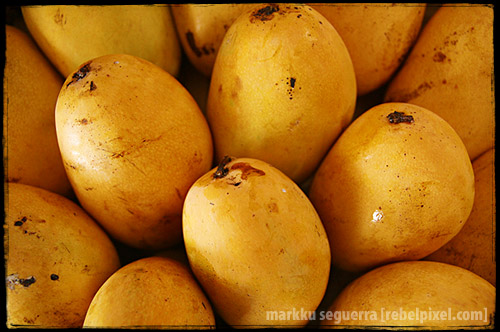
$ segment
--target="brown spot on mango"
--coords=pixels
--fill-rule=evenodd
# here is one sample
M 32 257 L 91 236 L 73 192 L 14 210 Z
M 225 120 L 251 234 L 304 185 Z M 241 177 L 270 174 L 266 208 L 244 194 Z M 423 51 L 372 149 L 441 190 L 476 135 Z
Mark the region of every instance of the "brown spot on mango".
M 262 176 L 265 175 L 265 172 L 259 169 L 257 169 L 253 167 L 249 164 L 245 162 L 240 162 L 236 163 L 231 166 L 231 170 L 235 170 L 237 169 L 241 171 L 242 172 L 241 177 L 242 181 L 248 179 L 248 176 L 254 175 L 258 176 Z
M 190 31 L 188 30 L 185 35 L 189 46 L 193 52 L 197 57 L 201 57 L 202 56 L 202 52 L 200 50 L 196 45 L 194 38 L 194 34 Z
M 54 22 L 58 25 L 62 26 L 61 27 L 66 24 L 66 19 L 62 13 L 61 12 L 59 8 L 54 16 Z
M 197 57 L 200 57 L 204 55 L 208 55 L 214 53 L 215 53 L 215 49 L 212 44 L 208 45 L 204 45 L 200 48 L 197 46 L 194 38 L 194 34 L 190 31 L 188 30 L 185 35 L 187 41 L 190 48 Z
M 91 62 L 87 62 L 87 63 L 81 66 L 79 70 L 72 75 L 72 79 L 71 80 L 66 86 L 67 87 L 73 83 L 77 82 L 86 77 L 86 76 L 90 71 L 91 70 L 90 66 Z
M 272 202 L 268 204 L 269 212 L 274 213 L 279 213 L 279 209 L 278 205 L 274 202 Z
M 438 62 L 444 62 L 446 60 L 447 56 L 443 53 L 438 51 L 438 52 L 435 53 L 433 57 L 433 61 Z
M 263 7 L 255 10 L 251 15 L 250 21 L 252 24 L 255 20 L 266 21 L 273 19 L 274 15 L 274 13 L 279 11 L 279 6 L 276 4 L 270 4 Z
M 395 94 L 393 98 L 387 98 L 386 102 L 398 101 L 403 102 L 409 102 L 417 98 L 430 89 L 434 86 L 434 82 L 424 82 L 421 84 L 415 89 L 406 93 L 401 92 L 400 94 Z

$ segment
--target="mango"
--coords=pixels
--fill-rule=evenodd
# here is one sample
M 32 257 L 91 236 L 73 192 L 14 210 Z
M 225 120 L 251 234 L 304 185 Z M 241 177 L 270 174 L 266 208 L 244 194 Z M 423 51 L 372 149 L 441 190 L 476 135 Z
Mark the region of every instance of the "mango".
M 216 57 L 224 36 L 226 32 L 237 17 L 245 11 L 257 5 L 253 3 L 246 4 L 242 3 L 229 3 L 201 4 L 186 3 L 171 5 L 171 9 L 180 42 L 183 50 L 192 65 L 201 73 L 207 77 L 211 76 L 212 71 Z
M 326 17 L 335 28 L 345 43 L 352 60 L 356 76 L 358 96 L 365 95 L 381 87 L 389 81 L 403 62 L 418 36 L 421 28 L 427 4 L 366 3 L 360 4 L 352 3 L 326 3 L 321 4 L 310 4 L 310 6 Z
M 472 329 L 485 328 L 493 326 L 496 306 L 496 291 L 495 287 L 479 276 L 463 268 L 448 264 L 438 262 L 420 261 L 408 261 L 388 264 L 370 271 L 351 282 L 338 296 L 328 310 L 330 318 L 326 312 L 321 323 L 322 327 L 354 328 L 358 326 L 375 329 L 382 328 L 400 329 L 404 327 L 415 329 Z
M 403 66 L 387 87 L 384 102 L 403 102 L 415 104 L 435 112 L 452 126 L 463 141 L 472 161 L 494 146 L 494 91 L 492 78 L 494 61 L 493 50 L 493 9 L 491 5 L 473 4 L 469 5 L 451 4 L 440 7 L 427 23 Z
M 496 196 L 495 173 L 495 149 L 491 149 L 475 160 L 472 164 L 474 170 L 475 180 L 475 195 L 474 204 L 469 217 L 460 232 L 442 247 L 435 252 L 426 257 L 427 260 L 438 261 L 462 267 L 467 269 L 477 274 L 496 286 Z
M 95 294 L 101 286 L 121 265 L 116 249 L 108 236 L 92 218 L 74 202 L 62 196 L 44 189 L 17 183 L 7 183 L 6 188 L 6 207 L 5 230 L 6 292 L 7 326 L 11 328 L 27 327 L 38 328 L 78 328 L 82 327 L 87 310 Z
M 56 122 L 57 136 L 66 170 L 79 202 L 110 234 L 113 238 L 129 246 L 141 249 L 159 250 L 182 243 L 181 215 L 184 198 L 190 186 L 212 167 L 213 149 L 211 134 L 207 122 L 193 97 L 172 75 L 150 62 L 134 56 L 122 54 L 103 56 L 86 62 L 65 81 L 58 98 L 56 108 Z
M 130 263 L 120 269 L 108 278 L 93 298 L 85 318 L 84 328 L 111 328 L 196 329 L 215 329 L 215 320 L 211 305 L 190 271 L 185 265 L 173 259 L 162 257 L 146 257 Z
M 256 7 L 240 15 L 233 23 L 227 32 L 217 55 L 212 74 L 207 103 L 207 116 L 214 138 L 216 161 L 220 162 L 225 155 L 254 158 L 267 162 L 279 169 L 294 181 L 301 183 L 313 173 L 333 142 L 352 119 L 356 102 L 356 83 L 352 62 L 344 42 L 328 20 L 310 7 L 290 4 L 264 4 Z
M 77 70 L 82 63 L 103 55 L 122 53 L 128 54 L 143 58 L 153 63 L 167 71 L 174 76 L 178 74 L 181 60 L 181 47 L 178 39 L 170 9 L 168 5 L 43 5 L 41 6 L 22 6 L 22 12 L 27 28 L 41 49 L 64 77 Z
M 294 310 L 302 308 L 307 311 L 315 310 L 323 297 L 328 282 L 330 269 L 330 251 L 327 236 L 318 215 L 307 197 L 293 181 L 276 168 L 265 162 L 250 158 L 224 158 L 223 162 L 197 180 L 187 194 L 183 211 L 183 232 L 185 246 L 190 266 L 217 312 L 230 327 L 254 327 L 274 325 L 304 326 L 308 319 L 269 320 L 269 312 Z
M 431 111 L 415 105 L 403 103 L 384 103 L 369 109 L 355 120 L 343 133 L 332 148 L 315 175 L 309 191 L 309 196 L 324 224 L 330 241 L 333 263 L 336 267 L 353 272 L 365 271 L 374 267 L 396 261 L 421 259 L 435 251 L 449 241 L 461 230 L 472 210 L 475 189 L 473 168 L 465 147 L 458 135 L 448 123 Z
M 63 78 L 55 69 L 38 48 L 30 36 L 18 28 L 6 24 L 6 46 L 4 76 L 4 95 L 3 104 L 4 108 L 3 125 L 5 140 L 3 147 L 4 163 L 4 173 L 6 181 L 27 184 L 45 189 L 67 197 L 73 197 L 71 185 L 66 175 L 57 141 L 54 114 L 55 107 L 58 95 L 63 83 Z

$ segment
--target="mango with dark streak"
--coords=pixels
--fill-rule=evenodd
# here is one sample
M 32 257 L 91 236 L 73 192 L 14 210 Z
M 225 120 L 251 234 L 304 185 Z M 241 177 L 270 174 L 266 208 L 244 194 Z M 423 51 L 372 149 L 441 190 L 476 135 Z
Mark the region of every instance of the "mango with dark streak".
M 183 200 L 190 186 L 212 166 L 213 150 L 211 134 L 207 122 L 193 97 L 172 75 L 150 62 L 134 56 L 121 54 L 103 56 L 85 63 L 65 81 L 58 98 L 56 108 L 56 126 L 59 145 L 67 173 L 79 202 L 115 239 L 134 248 L 158 250 L 182 243 L 181 218 Z

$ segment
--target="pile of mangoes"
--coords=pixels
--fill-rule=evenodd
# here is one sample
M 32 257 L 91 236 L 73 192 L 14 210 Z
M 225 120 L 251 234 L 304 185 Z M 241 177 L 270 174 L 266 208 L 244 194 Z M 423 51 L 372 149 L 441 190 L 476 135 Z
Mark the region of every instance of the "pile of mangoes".
M 444 5 L 419 4 L 253 3 L 243 4 L 93 5 L 56 5 L 8 7 L 4 77 L 4 238 L 8 327 L 70 328 L 81 327 L 188 329 L 286 327 L 425 327 L 430 328 L 493 327 L 496 301 L 496 226 L 493 46 L 493 5 L 452 4 Z

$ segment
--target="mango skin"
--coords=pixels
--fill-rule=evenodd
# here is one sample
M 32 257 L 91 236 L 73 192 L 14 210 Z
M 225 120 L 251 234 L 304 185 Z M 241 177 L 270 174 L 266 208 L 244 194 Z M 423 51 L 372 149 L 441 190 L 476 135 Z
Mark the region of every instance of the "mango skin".
M 351 59 L 343 41 L 328 20 L 309 7 L 289 4 L 263 4 L 242 14 L 236 19 L 227 32 L 217 55 L 212 74 L 207 103 L 207 117 L 213 133 L 217 163 L 226 155 L 254 158 L 265 161 L 276 167 L 297 183 L 302 182 L 312 174 L 336 138 L 352 119 L 356 102 L 356 83 Z
M 183 213 L 183 230 L 185 246 L 189 262 L 194 274 L 210 299 L 216 311 L 226 323 L 233 327 L 253 327 L 275 325 L 304 326 L 308 321 L 296 320 L 266 320 L 266 311 L 301 309 L 315 310 L 323 297 L 328 282 L 330 269 L 330 251 L 327 237 L 318 215 L 306 196 L 295 183 L 274 167 L 264 162 L 250 158 L 236 158 L 225 164 L 227 174 L 219 178 L 213 178 L 217 168 L 202 176 L 191 188 L 186 197 Z
M 388 82 L 404 60 L 417 38 L 421 28 L 427 4 L 367 3 L 363 4 L 343 3 L 310 4 L 310 6 L 326 17 L 335 28 L 344 41 L 352 59 L 356 77 L 358 97 L 367 94 L 381 87 Z
M 477 274 L 496 286 L 496 255 L 495 251 L 496 243 L 496 206 L 495 165 L 495 149 L 490 149 L 474 160 L 472 164 L 475 176 L 475 198 L 473 207 L 470 215 L 460 232 L 440 249 L 425 258 L 426 260 L 437 261 L 459 266 L 467 269 Z
M 183 4 L 172 4 L 171 9 L 178 35 L 180 41 L 184 52 L 192 65 L 201 73 L 206 77 L 210 77 L 219 48 L 226 32 L 237 17 L 243 12 L 256 5 L 253 3 L 246 4 L 242 3 L 234 3 L 198 4 L 187 3 Z
M 168 5 L 57 5 L 45 5 L 41 6 L 22 6 L 22 12 L 27 28 L 39 46 L 62 75 L 66 77 L 75 70 L 83 63 L 97 57 L 109 54 L 124 53 L 140 57 L 153 63 L 175 76 L 179 70 L 181 59 L 181 47 L 176 32 L 172 16 Z
M 213 149 L 210 129 L 196 102 L 186 89 L 171 75 L 159 67 L 141 58 L 123 54 L 99 57 L 83 64 L 79 70 L 67 78 L 59 95 L 56 107 L 56 126 L 58 140 L 66 170 L 79 202 L 115 239 L 134 248 L 158 250 L 182 243 L 181 217 L 183 200 L 190 186 L 212 167 Z
M 189 269 L 186 265 L 173 259 L 162 257 L 146 257 L 130 263 L 114 273 L 101 287 L 93 299 L 85 318 L 84 328 L 136 328 L 215 329 L 215 320 L 211 305 Z
M 428 329 L 456 329 L 461 327 L 484 328 L 493 326 L 496 306 L 496 290 L 494 286 L 479 276 L 463 268 L 439 262 L 417 261 L 408 261 L 389 264 L 370 271 L 354 280 L 343 290 L 330 307 L 329 311 L 366 313 L 375 312 L 376 316 L 370 314 L 360 315 L 356 318 L 342 320 L 336 324 L 334 320 L 324 320 L 320 323 L 323 328 L 348 326 L 353 327 L 424 327 Z M 482 315 L 477 319 L 461 320 L 461 318 L 471 317 L 474 311 Z M 397 312 L 396 317 L 392 318 L 392 312 Z M 420 310 L 420 316 L 416 316 L 416 310 Z M 436 312 L 441 318 L 435 319 Z M 406 312 L 406 317 L 403 316 L 402 312 Z M 408 313 L 413 312 L 413 318 Z M 445 312 L 446 316 L 440 313 Z
M 494 91 L 492 78 L 494 62 L 493 47 L 493 9 L 490 5 L 443 5 L 438 9 L 425 26 L 407 59 L 397 74 L 388 85 L 384 99 L 387 102 L 405 102 L 419 105 L 436 113 L 451 125 L 462 139 L 472 161 L 494 146 L 495 107 L 494 102 Z
M 474 175 L 470 159 L 462 142 L 451 126 L 434 113 L 416 105 L 401 103 L 384 103 L 367 110 L 351 124 L 336 142 L 316 173 L 309 191 L 309 196 L 322 220 L 329 237 L 333 264 L 339 268 L 354 272 L 367 270 L 376 266 L 395 261 L 420 259 L 437 250 L 457 234 L 465 223 L 471 211 L 474 199 Z M 390 123 L 387 116 L 395 111 L 413 116 L 413 122 Z
M 4 105 L 3 126 L 5 138 L 3 149 L 5 165 L 4 172 L 6 181 L 26 184 L 42 188 L 57 193 L 66 197 L 72 197 L 72 188 L 65 172 L 56 137 L 54 111 L 59 91 L 63 83 L 63 78 L 45 57 L 28 34 L 18 28 L 6 24 L 6 46 L 4 76 Z
M 6 188 L 6 204 L 5 233 L 7 312 L 7 327 L 76 328 L 82 327 L 86 312 L 94 295 L 107 278 L 120 267 L 119 255 L 109 237 L 87 213 L 67 198 L 40 188 L 16 183 L 7 183 Z M 22 279 L 32 281 L 24 284 Z

